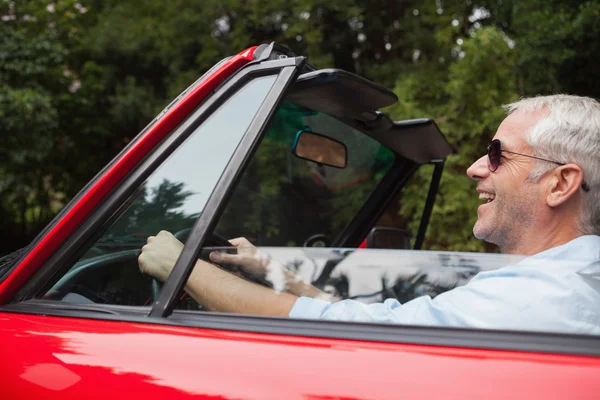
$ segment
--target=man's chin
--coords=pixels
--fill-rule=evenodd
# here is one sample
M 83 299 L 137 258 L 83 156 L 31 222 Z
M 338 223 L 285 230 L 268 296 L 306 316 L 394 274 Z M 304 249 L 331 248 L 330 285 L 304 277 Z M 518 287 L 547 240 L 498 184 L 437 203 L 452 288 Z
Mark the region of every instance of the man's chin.
M 486 240 L 490 233 L 489 230 L 485 229 L 486 228 L 480 225 L 482 225 L 479 220 L 478 220 L 474 226 L 473 229 L 473 233 L 476 238 L 481 240 L 488 241 Z
M 483 226 L 479 226 L 476 224 L 473 229 L 474 236 L 478 239 L 497 246 L 502 247 L 503 239 L 502 235 L 500 234 L 498 230 L 489 229 L 485 229 Z

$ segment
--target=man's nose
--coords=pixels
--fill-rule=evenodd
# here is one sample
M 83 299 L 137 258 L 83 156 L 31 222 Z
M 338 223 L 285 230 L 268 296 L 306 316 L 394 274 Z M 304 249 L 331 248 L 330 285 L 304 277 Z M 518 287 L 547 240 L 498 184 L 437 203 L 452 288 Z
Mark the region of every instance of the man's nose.
M 477 160 L 468 168 L 466 172 L 469 177 L 470 178 L 476 181 L 483 179 L 489 175 L 489 169 L 487 165 L 487 155 L 484 155 Z

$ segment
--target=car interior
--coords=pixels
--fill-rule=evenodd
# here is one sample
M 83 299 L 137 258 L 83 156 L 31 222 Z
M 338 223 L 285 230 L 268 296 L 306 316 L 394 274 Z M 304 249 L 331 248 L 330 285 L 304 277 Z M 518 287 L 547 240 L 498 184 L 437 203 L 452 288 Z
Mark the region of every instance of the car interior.
M 257 246 L 327 247 L 356 248 L 366 243 L 369 247 L 407 248 L 417 231 L 375 229 L 375 224 L 389 203 L 421 165 L 443 161 L 453 151 L 433 120 L 427 119 L 393 121 L 378 109 L 394 104 L 398 99 L 391 91 L 351 73 L 334 69 L 308 71 L 299 77 L 278 109 L 255 153 L 241 176 L 207 245 L 212 246 L 229 246 L 227 238 L 245 236 Z M 135 191 L 128 202 L 129 206 L 122 209 L 93 238 L 72 264 L 66 266 L 34 297 L 55 300 L 137 306 L 147 305 L 157 298 L 160 288 L 159 283 L 139 272 L 137 258 L 147 236 L 157 233 L 140 230 L 131 217 L 134 209 L 138 216 L 164 222 L 164 229 L 172 231 L 183 243 L 198 216 L 158 209 L 148 202 L 148 191 L 143 187 Z M 334 260 L 327 264 L 314 283 L 323 287 L 338 263 Z M 177 309 L 202 309 L 183 292 Z M 319 158 L 328 145 L 334 147 L 343 161 Z M 319 139 L 311 146 L 320 150 L 312 155 L 301 149 L 307 137 Z M 429 209 L 424 211 L 423 220 L 428 219 L 435 193 L 434 189 Z M 178 194 L 171 185 L 165 193 Z M 419 229 L 426 230 L 426 223 Z

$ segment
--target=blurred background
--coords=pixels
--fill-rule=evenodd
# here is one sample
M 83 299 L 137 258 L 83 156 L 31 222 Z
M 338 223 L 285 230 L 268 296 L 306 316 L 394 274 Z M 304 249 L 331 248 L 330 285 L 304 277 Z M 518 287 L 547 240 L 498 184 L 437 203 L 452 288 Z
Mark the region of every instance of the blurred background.
M 481 155 L 505 114 L 499 106 L 525 96 L 563 92 L 600 98 L 600 0 L 489 0 L 185 0 L 100 0 L 20 1 L 0 0 L 0 256 L 27 244 L 80 189 L 170 101 L 220 59 L 257 44 L 275 41 L 309 57 L 309 62 L 321 68 L 334 67 L 354 72 L 392 89 L 401 100 L 385 111 L 396 119 L 429 117 L 435 120 L 458 153 L 449 157 L 424 247 L 431 249 L 478 251 L 491 250 L 471 235 L 479 201 L 464 170 Z M 429 171 L 421 171 L 387 219 L 404 218 L 415 230 L 428 186 L 423 184 Z

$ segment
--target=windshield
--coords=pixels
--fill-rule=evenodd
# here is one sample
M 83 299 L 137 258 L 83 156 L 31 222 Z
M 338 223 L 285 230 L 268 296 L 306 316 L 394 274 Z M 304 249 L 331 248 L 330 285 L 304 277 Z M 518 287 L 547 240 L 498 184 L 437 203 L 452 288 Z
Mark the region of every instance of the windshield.
M 394 162 L 394 153 L 369 136 L 330 116 L 285 101 L 279 109 L 226 207 L 215 232 L 225 238 L 244 236 L 261 246 L 303 246 L 309 240 L 316 240 L 317 245 L 329 245 L 353 218 Z M 248 102 L 259 93 L 266 93 L 273 80 L 263 78 L 252 83 L 212 116 L 130 197 L 126 210 L 94 244 L 80 260 L 125 250 L 138 249 L 145 244 L 147 237 L 165 229 L 174 233 L 182 242 L 199 215 L 228 158 L 223 149 L 233 149 L 259 106 Z M 343 168 L 335 168 L 299 158 L 291 152 L 297 132 L 307 130 L 341 141 L 347 148 L 347 165 Z M 237 109 L 236 118 L 231 118 L 231 109 Z M 225 140 L 233 143 L 225 147 Z
M 234 192 L 216 229 L 216 233 L 227 238 L 244 236 L 260 246 L 303 246 L 310 240 L 316 240 L 319 245 L 329 245 L 346 227 L 393 164 L 395 157 L 393 152 L 366 134 L 331 116 L 285 101 L 281 106 Z M 315 132 L 343 143 L 347 149 L 347 164 L 345 168 L 338 168 L 321 164 L 294 156 L 292 149 L 297 133 L 302 130 Z
M 235 149 L 254 117 L 261 103 L 260 99 L 264 98 L 274 83 L 276 76 L 268 76 L 254 79 L 229 99 L 190 135 L 186 140 L 132 195 L 124 205 L 121 212 L 115 213 L 118 217 L 86 253 L 81 259 L 112 253 L 123 250 L 138 249 L 145 244 L 148 237 L 164 229 L 176 233 L 182 240 L 202 212 L 211 193 Z

